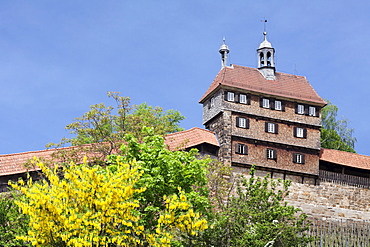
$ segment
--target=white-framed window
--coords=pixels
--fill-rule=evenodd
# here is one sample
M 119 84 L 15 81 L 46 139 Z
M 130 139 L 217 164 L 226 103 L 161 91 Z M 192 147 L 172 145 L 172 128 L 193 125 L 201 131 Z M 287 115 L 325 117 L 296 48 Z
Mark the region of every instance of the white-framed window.
M 297 107 L 297 114 L 304 114 L 305 112 L 305 106 L 301 104 L 298 104 Z
M 276 151 L 275 149 L 267 148 L 266 153 L 267 160 L 268 159 L 275 159 L 277 158 Z
M 270 108 L 270 102 L 268 98 L 263 98 L 262 101 L 262 107 L 265 108 Z
M 316 116 L 316 107 L 312 106 L 309 106 L 309 116 Z
M 214 107 L 215 101 L 214 97 L 211 97 L 210 102 L 210 107 Z
M 277 134 L 278 132 L 278 125 L 274 123 L 266 122 L 265 129 L 265 131 L 269 133 L 273 133 Z
M 249 119 L 242 117 L 236 117 L 236 126 L 240 128 L 249 128 Z
M 277 101 L 277 100 L 274 102 L 275 110 L 280 110 L 281 112 L 282 108 L 282 102 L 281 101 Z
M 227 101 L 229 101 L 233 102 L 234 100 L 234 96 L 235 96 L 234 92 L 227 92 Z
M 295 130 L 295 137 L 301 138 L 305 138 L 305 129 L 300 127 L 296 127 L 294 128 Z
M 237 143 L 235 147 L 235 153 L 240 154 L 248 154 L 248 146 L 247 146 L 243 144 Z
M 302 154 L 298 153 L 294 153 L 293 156 L 293 162 L 299 164 L 304 164 L 305 162 L 305 156 Z
M 246 104 L 247 104 L 247 95 L 243 94 L 240 94 L 239 97 L 239 103 Z

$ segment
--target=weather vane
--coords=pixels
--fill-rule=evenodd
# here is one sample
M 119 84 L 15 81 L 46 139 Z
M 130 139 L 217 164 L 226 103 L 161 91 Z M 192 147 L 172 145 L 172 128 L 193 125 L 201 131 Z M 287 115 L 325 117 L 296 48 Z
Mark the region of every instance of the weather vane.
M 267 19 L 263 18 L 265 19 L 260 21 L 264 23 L 264 32 L 266 32 L 266 25 Z

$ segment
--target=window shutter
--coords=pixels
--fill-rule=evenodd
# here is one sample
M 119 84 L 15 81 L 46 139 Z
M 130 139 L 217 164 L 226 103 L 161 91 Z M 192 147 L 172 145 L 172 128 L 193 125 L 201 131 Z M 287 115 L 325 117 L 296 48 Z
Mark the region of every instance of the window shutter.
M 248 154 L 248 146 L 246 145 L 244 145 L 244 154 Z
M 309 106 L 305 105 L 304 106 L 304 114 L 308 116 L 309 114 Z
M 266 159 L 269 159 L 269 149 L 267 147 L 266 152 Z
M 294 127 L 294 137 L 297 137 L 297 127 Z
M 224 91 L 224 100 L 227 101 L 228 99 L 228 91 Z
M 239 120 L 240 122 L 240 117 L 236 117 L 236 127 L 240 127 Z
M 301 163 L 304 164 L 305 164 L 305 155 L 302 154 L 301 157 Z
M 235 93 L 234 96 L 234 102 L 238 102 L 239 104 L 239 93 Z
M 239 145 L 237 142 L 235 145 L 235 153 L 239 153 Z
M 298 103 L 296 103 L 295 106 L 295 113 L 298 114 Z
M 250 122 L 249 118 L 246 118 L 246 129 L 249 129 L 249 122 Z
M 273 159 L 275 159 L 276 161 L 277 157 L 277 153 L 276 149 L 273 149 Z
M 265 122 L 265 132 L 268 132 L 268 122 Z
M 260 97 L 260 107 L 263 107 L 263 97 Z
M 307 138 L 307 128 L 304 128 L 303 131 L 303 138 Z
M 295 153 L 293 153 L 293 163 L 297 163 L 297 154 Z
M 275 124 L 275 133 L 278 134 L 278 124 Z
M 250 105 L 251 104 L 250 100 L 251 102 L 251 98 L 250 94 L 248 94 L 246 95 L 247 101 L 247 105 Z
M 286 112 L 285 111 L 285 101 L 281 101 L 282 109 L 282 111 Z
M 270 109 L 275 109 L 275 99 L 271 98 L 273 99 L 270 99 Z

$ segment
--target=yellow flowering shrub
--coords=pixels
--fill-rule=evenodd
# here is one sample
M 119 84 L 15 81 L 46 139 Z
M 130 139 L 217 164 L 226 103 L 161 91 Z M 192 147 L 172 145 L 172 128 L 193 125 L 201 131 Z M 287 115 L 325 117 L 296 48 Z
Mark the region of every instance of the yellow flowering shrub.
M 83 164 L 49 168 L 35 158 L 34 163 L 41 168 L 47 179 L 39 182 L 34 182 L 30 179 L 26 184 L 22 180 L 10 186 L 20 191 L 26 196 L 16 202 L 23 212 L 30 217 L 30 229 L 27 235 L 17 237 L 36 246 L 141 246 L 145 245 L 156 246 L 170 246 L 170 242 L 179 233 L 194 235 L 207 228 L 207 223 L 199 214 L 194 212 L 183 191 L 179 191 L 180 196 L 175 195 L 163 198 L 166 209 L 158 214 L 158 225 L 155 232 L 145 229 L 143 220 L 145 212 L 141 212 L 139 201 L 134 197 L 147 189 L 136 185 L 143 174 L 141 167 L 134 162 L 127 164 L 122 163 L 117 155 L 117 162 L 113 165 L 105 167 L 96 166 L 92 167 L 88 166 L 85 158 Z
M 164 198 L 166 205 L 166 210 L 160 216 L 158 220 L 158 224 L 156 229 L 156 233 L 160 236 L 159 241 L 162 245 L 160 246 L 170 246 L 170 243 L 174 236 L 181 237 L 188 236 L 196 236 L 199 232 L 203 231 L 208 228 L 207 221 L 198 213 L 194 211 L 186 196 L 184 191 L 179 188 L 179 197 L 176 194 L 168 198 L 165 195 Z

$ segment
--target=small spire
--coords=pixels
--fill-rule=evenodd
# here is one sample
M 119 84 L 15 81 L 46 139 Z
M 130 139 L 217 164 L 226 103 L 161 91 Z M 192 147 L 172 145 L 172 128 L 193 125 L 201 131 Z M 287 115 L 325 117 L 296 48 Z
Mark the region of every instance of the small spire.
M 268 41 L 267 40 L 267 32 L 265 31 L 263 32 L 264 38 L 264 39 L 262 43 L 260 44 L 259 49 L 262 48 L 266 47 L 268 48 L 272 48 L 272 44 Z
M 223 43 L 220 48 L 219 51 L 219 52 L 221 55 L 221 62 L 222 68 L 226 67 L 227 66 L 227 62 L 228 54 L 230 51 L 227 45 L 226 46 L 225 37 L 223 37 Z

